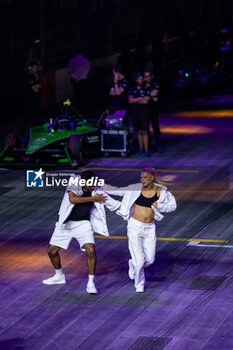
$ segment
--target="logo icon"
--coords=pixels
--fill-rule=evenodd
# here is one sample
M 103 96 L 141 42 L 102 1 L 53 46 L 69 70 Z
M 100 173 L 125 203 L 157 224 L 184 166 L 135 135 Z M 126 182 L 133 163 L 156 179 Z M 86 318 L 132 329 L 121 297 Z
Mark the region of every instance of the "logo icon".
M 44 185 L 44 170 L 43 172 L 41 167 L 40 170 L 37 171 L 33 170 L 27 170 L 26 185 L 28 187 L 34 187 L 36 188 L 45 186 Z

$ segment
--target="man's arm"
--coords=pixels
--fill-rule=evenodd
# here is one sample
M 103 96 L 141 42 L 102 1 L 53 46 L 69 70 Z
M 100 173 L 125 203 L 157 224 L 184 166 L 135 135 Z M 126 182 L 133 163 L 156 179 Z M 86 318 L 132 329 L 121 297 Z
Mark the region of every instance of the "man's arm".
M 140 101 L 137 103 L 142 104 L 148 104 L 149 100 L 149 97 L 142 97 Z
M 73 204 L 78 204 L 90 202 L 95 202 L 104 203 L 108 198 L 108 197 L 102 194 L 96 194 L 95 196 L 85 197 L 78 196 L 73 193 L 74 192 L 68 191 L 69 197 L 70 202 Z
M 151 92 L 150 97 L 153 102 L 158 102 L 158 98 L 159 90 L 157 89 L 153 89 Z
M 116 85 L 115 83 L 114 88 L 111 88 L 110 91 L 110 96 L 116 96 L 114 95 L 118 96 L 122 94 L 125 90 L 123 87 L 118 87 L 117 83 Z
M 139 103 L 139 101 L 140 101 L 144 98 L 142 97 L 135 98 L 131 95 L 129 95 L 128 100 L 129 103 L 131 104 L 135 103 Z
M 116 95 L 115 91 L 116 90 L 112 87 L 109 92 L 110 97 L 111 96 L 115 96 Z
M 154 88 L 151 92 L 150 96 L 153 97 L 157 96 L 159 92 L 159 90 L 155 89 Z

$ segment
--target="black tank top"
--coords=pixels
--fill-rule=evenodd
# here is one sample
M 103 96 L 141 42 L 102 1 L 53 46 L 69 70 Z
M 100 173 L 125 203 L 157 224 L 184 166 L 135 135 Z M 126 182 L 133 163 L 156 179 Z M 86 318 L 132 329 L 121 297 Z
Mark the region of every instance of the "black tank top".
M 148 207 L 150 208 L 153 203 L 158 200 L 157 192 L 153 197 L 148 198 L 144 196 L 143 196 L 142 192 L 135 202 L 135 204 L 140 205 L 138 206 Z
M 87 202 L 85 203 L 78 203 L 73 206 L 72 210 L 67 219 L 66 219 L 64 223 L 68 222 L 69 221 L 76 221 L 89 220 L 90 222 L 90 212 L 93 206 L 93 202 Z M 92 195 L 90 191 L 84 191 L 81 197 L 91 197 L 91 195 Z

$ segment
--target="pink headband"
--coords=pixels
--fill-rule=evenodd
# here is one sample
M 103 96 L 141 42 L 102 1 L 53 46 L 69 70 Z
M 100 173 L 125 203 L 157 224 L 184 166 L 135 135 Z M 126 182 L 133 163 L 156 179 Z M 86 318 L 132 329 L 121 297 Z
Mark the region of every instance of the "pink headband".
M 150 173 L 154 174 L 154 172 L 153 168 L 149 167 L 145 167 L 147 168 L 143 168 L 142 171 L 150 172 Z

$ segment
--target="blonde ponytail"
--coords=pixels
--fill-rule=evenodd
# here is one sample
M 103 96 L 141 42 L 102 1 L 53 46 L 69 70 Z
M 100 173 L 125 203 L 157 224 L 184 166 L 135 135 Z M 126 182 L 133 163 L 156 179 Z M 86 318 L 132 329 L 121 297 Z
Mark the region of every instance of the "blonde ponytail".
M 157 183 L 167 187 L 172 184 L 172 181 L 167 180 L 160 177 L 156 172 L 154 168 L 150 167 L 146 168 L 143 168 L 142 171 L 145 171 L 151 173 L 154 177 L 154 181 Z

